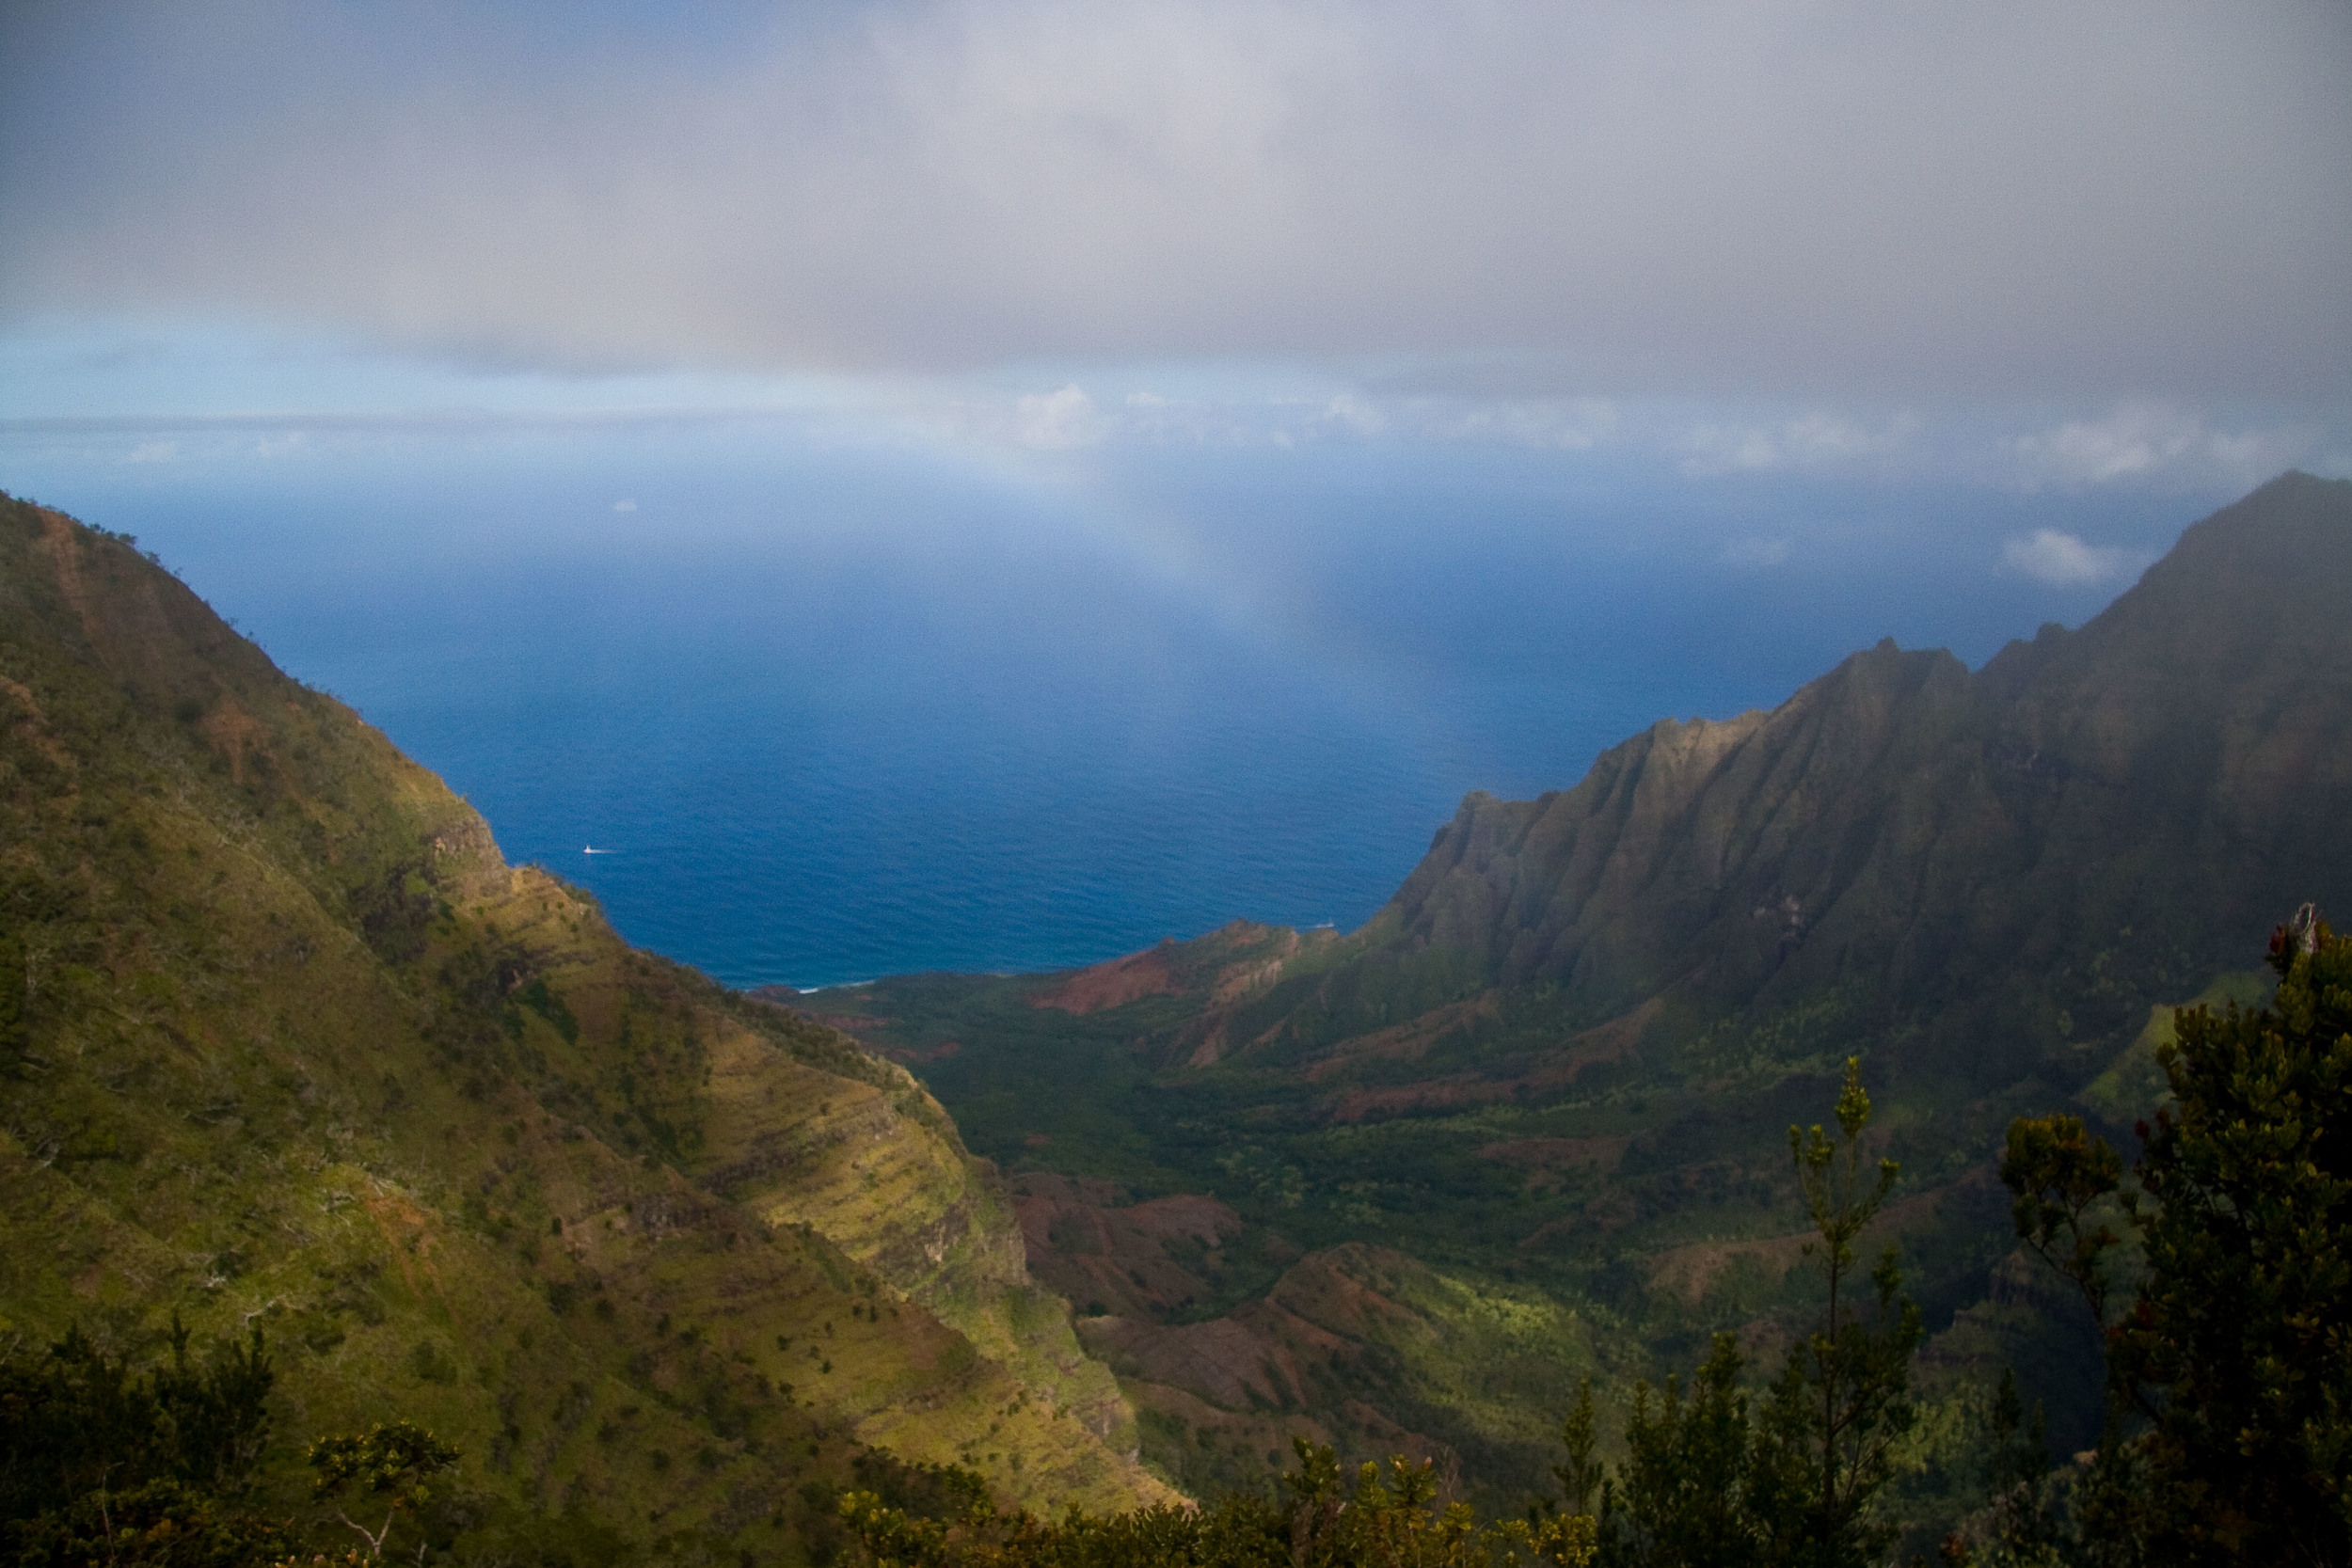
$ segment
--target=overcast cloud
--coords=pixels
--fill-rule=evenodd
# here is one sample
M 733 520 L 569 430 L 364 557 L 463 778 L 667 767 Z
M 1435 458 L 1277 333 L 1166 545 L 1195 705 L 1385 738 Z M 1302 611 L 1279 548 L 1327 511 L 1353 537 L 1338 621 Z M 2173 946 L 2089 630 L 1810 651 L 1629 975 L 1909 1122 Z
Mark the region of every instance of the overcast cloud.
M 714 11 L 682 34 L 609 19 L 529 24 L 465 7 L 12 7 L 0 73 L 0 325 L 109 315 L 256 320 L 516 365 L 940 373 L 1029 362 L 1279 358 L 1333 367 L 1389 397 L 2140 398 L 2144 428 L 2056 430 L 2019 460 L 2074 474 L 2213 436 L 2181 404 L 2224 397 L 2334 406 L 2352 394 L 2352 8 L 2339 4 L 1412 5 L 920 0 L 906 4 Z M 1692 462 L 1723 466 L 1865 454 L 1904 436 L 1895 417 L 1719 434 Z M 1099 405 L 1043 380 L 1019 416 L 1037 440 L 1075 444 L 1150 409 Z M 1333 419 L 1390 417 L 1359 403 Z

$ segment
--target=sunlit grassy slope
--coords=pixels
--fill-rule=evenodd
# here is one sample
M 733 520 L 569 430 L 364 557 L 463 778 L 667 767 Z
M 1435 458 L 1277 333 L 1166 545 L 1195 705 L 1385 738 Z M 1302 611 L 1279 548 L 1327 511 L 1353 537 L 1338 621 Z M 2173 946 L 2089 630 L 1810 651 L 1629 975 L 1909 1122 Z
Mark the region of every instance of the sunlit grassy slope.
M 735 994 L 618 941 L 588 895 L 536 869 L 507 867 L 478 816 L 334 699 L 288 680 L 132 544 L 20 501 L 0 500 L 0 1353 L 29 1354 L 76 1322 L 111 1350 L 148 1350 L 175 1310 L 205 1339 L 262 1326 L 279 1365 L 274 1492 L 292 1509 L 306 1440 L 398 1416 L 427 1423 L 464 1449 L 464 1484 L 516 1510 L 596 1521 L 643 1552 L 798 1559 L 825 1528 L 810 1517 L 865 1444 L 913 1461 L 963 1461 L 1012 1499 L 1116 1505 L 1166 1494 L 1134 1461 L 1135 1421 L 1107 1371 L 1079 1350 L 1063 1305 L 1030 1283 L 1009 1201 L 924 1089 L 837 1032 Z

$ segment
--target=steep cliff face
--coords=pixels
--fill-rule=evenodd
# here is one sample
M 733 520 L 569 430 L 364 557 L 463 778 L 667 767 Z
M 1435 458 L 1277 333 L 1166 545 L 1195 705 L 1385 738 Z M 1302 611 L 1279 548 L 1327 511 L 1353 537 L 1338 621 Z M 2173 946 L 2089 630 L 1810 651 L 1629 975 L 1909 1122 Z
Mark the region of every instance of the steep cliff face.
M 2339 598 L 2352 574 L 2352 484 L 2290 474 L 2194 528 L 2137 586 L 2076 633 L 2051 626 L 1972 673 L 1947 654 L 1879 647 L 1854 656 L 1774 710 L 1720 722 L 1663 722 L 1607 753 L 1574 789 L 1518 803 L 1472 795 L 1361 941 L 1361 965 L 1412 974 L 1441 959 L 1453 989 L 1557 987 L 1560 1017 L 1597 1022 L 1659 996 L 1705 1015 L 1781 1006 L 1863 978 L 1878 1020 L 1995 1002 L 1987 990 L 2009 989 L 1995 1028 L 2049 1034 L 2064 1010 L 2070 1034 L 2129 1029 L 2149 1003 L 2242 960 L 2280 910 L 2306 896 L 2352 894 L 2352 845 L 2338 816 L 2352 792 L 2352 627 Z M 1300 1019 L 1296 1037 L 1326 1043 L 1374 1022 L 1343 1007 Z M 1327 975 L 1315 1000 L 1328 1007 L 1341 994 Z
M 131 544 L 24 503 L 0 499 L 0 1348 L 39 1346 L 76 1323 L 112 1351 L 144 1352 L 177 1310 L 204 1340 L 261 1325 L 280 1366 L 278 1481 L 294 1506 L 301 1442 L 400 1415 L 430 1423 L 466 1450 L 465 1486 L 525 1518 L 586 1518 L 646 1553 L 797 1555 L 823 1535 L 823 1493 L 870 1444 L 906 1460 L 968 1462 L 1009 1497 L 1118 1504 L 1166 1495 L 1133 1461 L 1134 1419 L 1104 1370 L 1081 1353 L 1061 1307 L 1030 1282 L 1010 1202 L 921 1087 L 837 1032 L 739 996 L 619 942 L 589 896 L 535 869 L 507 867 L 481 817 L 333 699 L 292 683 Z
M 982 1357 L 1009 1370 L 1030 1393 L 1124 1455 L 1136 1448 L 1133 1416 L 1105 1366 L 1085 1354 L 1070 1329 L 1069 1305 L 1031 1280 L 1019 1220 L 998 1179 L 970 1157 L 943 1111 L 902 1068 L 866 1058 L 850 1078 L 784 1057 L 749 1029 L 729 1035 L 711 1054 L 709 1137 L 690 1168 L 703 1185 L 774 1227 L 809 1228 L 969 1339 Z M 1119 1494 L 1085 1478 L 1064 1475 L 1101 1499 Z M 910 1433 L 914 1449 L 929 1450 L 932 1443 Z M 1152 1489 L 1129 1472 L 1122 1484 Z M 1047 1483 L 1040 1477 L 1022 1482 L 1025 1491 Z
M 1922 768 L 1967 703 L 1966 671 L 1946 653 L 1901 654 L 1889 645 L 1853 658 L 1775 710 L 1722 722 L 1667 721 L 1604 755 L 1576 789 L 1520 803 L 1471 796 L 1392 902 L 1399 946 L 1449 948 L 1477 955 L 1484 977 L 1503 985 L 1562 981 L 1601 1013 L 1617 1010 L 1697 970 L 1753 972 L 1809 937 L 1837 895 L 1871 868 L 1851 846 L 1855 822 L 1881 827 L 1890 803 L 1924 783 Z
M 1977 1309 L 2012 1240 L 1993 1164 L 2009 1117 L 2066 1106 L 2105 1121 L 2121 1142 L 2160 1092 L 2147 1037 L 2173 1003 L 2244 995 L 2270 926 L 2305 899 L 2352 909 L 2352 484 L 2288 474 L 2196 526 L 2132 589 L 2079 631 L 2048 626 L 1972 673 L 1947 653 L 1881 646 L 1856 654 L 1770 712 L 1655 726 L 1606 753 L 1575 787 L 1523 802 L 1471 795 L 1382 911 L 1360 931 L 1286 948 L 1277 931 L 1220 932 L 1068 975 L 888 981 L 840 996 L 861 1035 L 915 1065 L 976 1143 L 1036 1192 L 1048 1171 L 1119 1193 L 1031 1233 L 1040 1269 L 1102 1310 L 1084 1326 L 1146 1408 L 1147 1449 L 1182 1473 L 1245 1465 L 1257 1433 L 1298 1421 L 1375 1453 L 1380 1419 L 1457 1457 L 1467 1480 L 1543 1476 L 1529 1418 L 1577 1358 L 1624 1371 L 1733 1327 L 1754 1347 L 1783 1344 L 1805 1307 L 1803 1212 L 1788 1176 L 1788 1125 L 1824 1118 L 1845 1057 L 1861 1056 L 1885 1147 L 1905 1167 L 1889 1233 L 1937 1323 L 1957 1324 L 1937 1375 L 1983 1361 L 1990 1337 L 2032 1333 L 2028 1315 Z M 1336 1383 L 1252 1380 L 1271 1352 L 1266 1305 L 1364 1245 L 1388 1246 L 1506 1304 L 1527 1290 L 1598 1336 L 1490 1398 L 1459 1351 L 1463 1323 L 1390 1337 Z M 1232 1219 L 1199 1245 L 1130 1219 L 1152 1205 L 1215 1200 Z M 1119 1289 L 1092 1246 L 1119 1255 L 1134 1288 Z M 2008 1347 L 2046 1366 L 2082 1347 Z

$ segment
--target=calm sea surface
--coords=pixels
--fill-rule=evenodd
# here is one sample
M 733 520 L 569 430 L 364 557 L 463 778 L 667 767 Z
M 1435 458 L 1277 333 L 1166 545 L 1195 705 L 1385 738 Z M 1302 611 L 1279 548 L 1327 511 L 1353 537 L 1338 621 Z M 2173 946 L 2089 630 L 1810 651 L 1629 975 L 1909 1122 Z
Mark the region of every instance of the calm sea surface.
M 1572 784 L 1600 750 L 1663 716 L 1721 715 L 1776 703 L 1846 652 L 1880 639 L 1951 646 L 1973 663 L 2048 618 L 2078 623 L 2117 585 L 2058 591 L 1997 570 L 2003 534 L 2054 525 L 2161 548 L 2205 506 L 1676 480 L 1534 454 L 1352 451 L 1151 459 L 1025 472 L 900 451 L 643 435 L 356 451 L 152 472 L 36 456 L 0 484 L 140 537 L 295 675 L 350 702 L 485 813 L 506 852 L 594 889 L 627 936 L 735 983 L 817 986 L 915 970 L 1035 970 L 1080 964 L 1240 918 L 1353 928 L 1382 904 L 1469 789 L 1518 797 Z

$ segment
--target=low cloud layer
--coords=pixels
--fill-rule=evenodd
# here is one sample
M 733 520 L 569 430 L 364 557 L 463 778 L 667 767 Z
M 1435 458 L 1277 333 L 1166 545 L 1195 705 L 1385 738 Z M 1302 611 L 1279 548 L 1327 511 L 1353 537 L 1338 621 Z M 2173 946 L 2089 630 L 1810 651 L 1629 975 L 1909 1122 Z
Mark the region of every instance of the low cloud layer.
M 2326 451 L 2333 437 L 2305 424 L 2222 430 L 2193 410 L 2167 404 L 2132 400 L 2098 417 L 2064 420 L 2045 430 L 2015 437 L 2010 444 L 2022 477 L 2029 483 L 2095 484 L 2173 472 L 2192 472 L 2247 484 Z M 2341 466 L 2341 452 L 2317 459 L 2326 467 Z
M 2071 532 L 2043 529 L 2026 536 L 2012 537 L 2003 542 L 2003 563 L 2008 568 L 2051 586 L 2067 587 L 2095 585 L 2118 579 L 2132 566 L 2147 564 L 2120 547 L 2091 546 Z
M 0 323 L 66 313 L 288 321 L 486 363 L 934 372 L 1011 363 L 1283 358 L 1338 366 L 1402 398 L 1690 395 L 2344 400 L 2352 379 L 2352 13 L 2336 5 L 1613 5 L 912 0 L 835 8 L 712 8 L 678 31 L 589 17 L 526 28 L 485 12 L 317 6 L 13 8 L 0 60 Z M 1803 464 L 1901 438 L 1885 422 L 1730 434 L 1693 464 Z M 1110 414 L 1049 388 L 1019 418 L 1041 445 L 1092 440 Z M 2054 480 L 2135 458 L 2092 430 L 2040 452 Z M 1327 410 L 1341 423 L 1381 413 L 1366 403 Z

